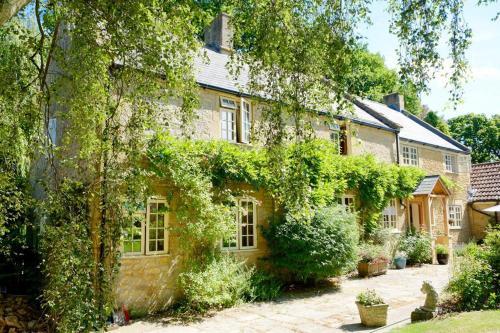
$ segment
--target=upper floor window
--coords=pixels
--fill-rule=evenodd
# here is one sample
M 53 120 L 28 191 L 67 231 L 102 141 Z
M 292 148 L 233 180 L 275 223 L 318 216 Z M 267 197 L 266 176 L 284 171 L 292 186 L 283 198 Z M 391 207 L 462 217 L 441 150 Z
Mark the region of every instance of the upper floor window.
M 125 255 L 156 254 L 160 254 L 168 252 L 168 223 L 167 204 L 165 199 L 156 197 L 148 198 L 146 211 L 138 212 L 133 215 L 129 223 L 124 229 L 122 237 L 122 250 Z
M 347 155 L 347 145 L 346 130 L 345 126 L 342 126 L 342 127 L 335 123 L 331 123 L 330 125 L 329 123 L 330 134 L 330 138 L 332 141 L 336 146 L 338 150 L 338 153 L 342 155 Z
M 386 207 L 382 213 L 382 224 L 383 228 L 392 229 L 397 229 L 397 216 L 396 199 L 391 199 L 388 206 Z
M 252 198 L 241 198 L 236 200 L 237 207 L 237 211 L 234 222 L 234 233 L 226 239 L 222 240 L 221 247 L 226 250 L 243 250 L 256 248 L 257 239 L 256 226 L 257 222 L 256 203 Z
M 232 99 L 224 97 L 220 97 L 220 117 L 221 139 L 233 142 L 250 143 L 252 116 L 251 104 L 246 100 L 242 98 L 239 103 Z
M 241 110 L 240 114 L 241 114 L 240 120 L 241 128 L 240 141 L 243 143 L 249 143 L 250 141 L 251 127 L 251 104 L 245 100 L 243 98 L 241 101 Z
M 449 224 L 451 228 L 461 228 L 461 223 L 463 215 L 462 212 L 462 206 L 460 205 L 449 205 L 448 210 L 448 218 Z
M 444 155 L 445 170 L 448 172 L 456 173 L 457 171 L 457 160 L 455 155 L 447 154 Z
M 345 195 L 338 199 L 338 204 L 345 206 L 348 211 L 353 212 L 355 211 L 355 197 L 352 195 Z
M 413 166 L 418 166 L 418 151 L 416 147 L 402 145 L 402 150 L 403 164 Z

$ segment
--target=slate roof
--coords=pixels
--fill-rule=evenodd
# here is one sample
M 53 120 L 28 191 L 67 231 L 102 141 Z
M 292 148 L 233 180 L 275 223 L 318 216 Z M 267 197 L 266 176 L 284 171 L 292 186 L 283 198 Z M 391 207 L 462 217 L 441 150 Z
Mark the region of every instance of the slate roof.
M 204 87 L 220 90 L 244 96 L 249 94 L 248 84 L 249 80 L 248 73 L 248 68 L 242 68 L 239 77 L 235 78 L 230 73 L 227 67 L 230 57 L 226 55 L 205 47 L 199 56 L 194 60 L 195 68 L 195 75 L 197 83 Z M 346 117 L 360 123 L 390 130 L 395 130 L 374 117 L 358 106 L 353 105 L 352 114 L 346 115 Z
M 471 179 L 472 201 L 500 201 L 500 161 L 498 162 L 492 162 L 472 165 Z
M 426 195 L 431 194 L 436 184 L 439 179 L 439 175 L 435 175 L 431 176 L 426 176 L 417 187 L 414 191 L 412 195 Z
M 354 107 L 353 113 L 345 116 L 345 117 L 362 124 L 393 131 L 399 131 L 400 138 L 404 141 L 413 142 L 463 153 L 469 153 L 469 149 L 416 117 L 404 111 L 397 111 L 390 108 L 384 104 L 364 99 L 353 101 Z M 245 96 L 249 94 L 248 84 L 249 80 L 248 72 L 248 68 L 243 68 L 240 73 L 239 77 L 235 79 L 229 72 L 227 65 L 230 60 L 229 56 L 204 47 L 200 55 L 195 60 L 195 74 L 198 84 L 204 87 Z
M 400 130 L 399 134 L 400 138 L 409 142 L 415 142 L 432 146 L 435 146 L 459 152 L 469 152 L 468 148 L 464 146 L 440 132 L 436 129 L 414 116 L 406 112 L 394 110 L 384 104 L 365 99 L 361 99 L 360 102 L 375 112 L 399 126 Z

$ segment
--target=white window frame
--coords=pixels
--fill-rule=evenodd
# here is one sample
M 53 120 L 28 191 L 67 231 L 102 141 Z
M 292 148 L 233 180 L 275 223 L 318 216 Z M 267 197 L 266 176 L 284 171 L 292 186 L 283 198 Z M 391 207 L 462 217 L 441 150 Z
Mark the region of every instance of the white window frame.
M 457 159 L 456 155 L 450 154 L 444 154 L 443 161 L 444 159 L 444 167 L 446 172 L 452 173 L 456 173 L 458 172 L 458 168 Z
M 452 229 L 461 229 L 462 227 L 463 211 L 463 206 L 458 204 L 448 205 L 448 218 L 449 228 Z
M 221 108 L 236 110 L 237 108 L 237 104 L 236 100 L 227 97 L 221 96 L 220 97 L 220 104 Z
M 166 198 L 157 196 L 148 198 L 147 202 L 146 211 L 146 226 L 144 231 L 146 236 L 145 245 L 145 251 L 146 255 L 152 255 L 163 254 L 168 253 L 169 245 L 169 236 L 168 229 L 169 219 L 169 215 L 167 210 L 163 214 L 164 218 L 164 222 L 163 229 L 164 235 L 163 239 L 164 243 L 164 249 L 159 251 L 157 250 L 153 251 L 149 249 L 150 235 L 149 237 L 150 231 L 150 216 L 151 218 L 150 204 L 154 203 L 158 204 L 163 203 L 167 209 L 167 201 Z M 156 228 L 154 228 L 160 230 L 162 229 Z M 158 213 L 153 213 L 158 215 Z
M 132 240 L 128 239 L 125 239 L 122 235 L 121 250 L 122 254 L 125 256 L 135 256 L 144 254 L 144 248 L 145 226 L 145 222 L 146 212 L 141 210 L 142 211 L 137 211 L 136 213 L 132 214 L 131 218 L 138 217 L 142 218 L 141 219 L 141 224 L 140 228 L 141 232 L 140 247 L 140 251 L 138 252 L 126 252 L 124 243 L 126 242 L 130 242 Z M 133 238 L 133 233 L 132 236 Z
M 355 212 L 356 208 L 355 196 L 353 195 L 342 195 L 344 196 L 340 197 L 340 204 L 345 207 L 347 208 L 345 209 L 351 212 Z
M 242 251 L 256 249 L 257 247 L 257 220 L 257 206 L 258 202 L 254 198 L 250 197 L 242 197 L 236 199 L 236 205 L 237 209 L 235 222 L 236 230 L 236 245 L 229 247 L 224 247 L 224 242 L 225 241 L 221 240 L 221 250 L 226 251 Z M 251 202 L 253 205 L 253 220 L 252 227 L 253 237 L 254 241 L 252 246 L 242 246 L 243 240 L 242 227 L 243 227 L 241 210 L 242 202 Z
M 415 166 L 419 166 L 419 159 L 418 148 L 414 146 L 406 145 L 402 145 L 401 148 L 402 160 L 402 164 L 404 165 Z
M 382 227 L 385 229 L 397 230 L 397 200 L 392 198 L 389 202 L 388 206 L 383 210 L 381 218 Z
M 338 130 L 331 130 L 330 133 L 330 137 L 331 141 L 335 143 L 337 148 L 337 151 L 340 155 L 341 151 L 341 140 L 340 129 Z
M 240 135 L 239 135 L 241 143 L 250 143 L 251 130 L 252 118 L 252 108 L 251 103 L 243 98 L 241 98 L 240 102 L 239 123 L 240 127 L 239 129 Z
M 220 133 L 221 139 L 227 141 L 232 142 L 236 142 L 237 140 L 236 121 L 236 110 L 234 110 L 226 108 L 221 108 L 220 111 Z M 226 137 L 225 137 L 223 133 L 224 131 L 223 123 L 225 125 Z M 223 117 L 223 114 L 226 114 L 226 118 L 224 121 Z M 229 119 L 229 115 L 231 115 L 232 120 L 230 122 Z

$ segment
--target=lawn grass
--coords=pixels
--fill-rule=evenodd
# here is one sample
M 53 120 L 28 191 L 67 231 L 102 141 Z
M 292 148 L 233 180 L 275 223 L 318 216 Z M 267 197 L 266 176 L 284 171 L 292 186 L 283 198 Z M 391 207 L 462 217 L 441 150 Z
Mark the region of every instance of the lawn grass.
M 500 310 L 493 310 L 491 311 L 482 311 L 462 313 L 442 319 L 437 319 L 420 323 L 412 324 L 392 330 L 391 333 L 424 333 L 428 332 L 437 333 L 485 333 L 500 332 Z

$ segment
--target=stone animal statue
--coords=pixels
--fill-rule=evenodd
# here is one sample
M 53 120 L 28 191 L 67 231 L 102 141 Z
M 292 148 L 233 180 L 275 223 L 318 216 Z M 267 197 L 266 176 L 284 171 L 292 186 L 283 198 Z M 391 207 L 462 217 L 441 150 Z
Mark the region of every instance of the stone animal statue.
M 425 294 L 426 294 L 426 298 L 425 301 L 424 306 L 420 308 L 422 310 L 432 312 L 436 310 L 436 308 L 438 300 L 438 294 L 430 283 L 429 281 L 424 281 L 420 291 Z
M 415 322 L 428 320 L 433 318 L 436 314 L 436 307 L 438 300 L 438 294 L 430 283 L 429 281 L 424 281 L 420 291 L 426 295 L 425 304 L 420 307 L 415 309 L 411 314 L 411 322 Z

